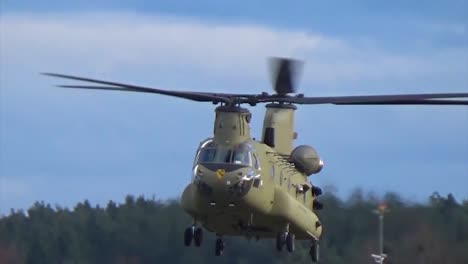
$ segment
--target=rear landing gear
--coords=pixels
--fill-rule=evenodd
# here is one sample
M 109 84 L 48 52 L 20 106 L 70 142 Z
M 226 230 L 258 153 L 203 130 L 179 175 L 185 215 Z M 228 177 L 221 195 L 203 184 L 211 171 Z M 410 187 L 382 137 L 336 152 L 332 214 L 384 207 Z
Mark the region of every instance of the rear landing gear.
M 218 237 L 215 242 L 215 256 L 219 256 L 223 255 L 224 249 L 224 242 L 222 238 L 220 237 Z
M 189 246 L 191 245 L 192 241 L 193 241 L 196 247 L 200 247 L 202 243 L 203 237 L 203 231 L 201 228 L 197 228 L 194 226 L 187 228 L 184 233 L 184 245 L 188 247 Z
M 286 237 L 286 247 L 289 253 L 290 252 L 294 252 L 295 248 L 295 235 L 291 233 L 288 233 Z
M 276 247 L 277 251 L 281 252 L 284 245 L 286 245 L 286 248 L 288 252 L 294 252 L 295 250 L 295 236 L 294 234 L 287 231 L 288 232 L 279 233 L 277 234 L 276 239 Z
M 310 257 L 311 255 L 312 262 L 316 263 L 319 262 L 319 245 L 318 240 L 314 240 L 312 243 L 312 244 L 309 251 Z
M 281 252 L 284 244 L 285 239 L 284 237 L 285 233 L 278 233 L 276 237 L 276 248 L 278 252 Z

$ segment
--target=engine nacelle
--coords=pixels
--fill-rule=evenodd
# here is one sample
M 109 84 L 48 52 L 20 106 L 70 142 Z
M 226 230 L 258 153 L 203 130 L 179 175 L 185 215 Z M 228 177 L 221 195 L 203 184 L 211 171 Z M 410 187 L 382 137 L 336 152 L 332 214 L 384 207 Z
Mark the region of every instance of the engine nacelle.
M 292 152 L 290 156 L 291 160 L 299 171 L 304 173 L 308 176 L 317 173 L 321 171 L 323 167 L 323 161 L 319 158 L 318 154 L 315 149 L 310 146 L 302 145 L 295 148 Z

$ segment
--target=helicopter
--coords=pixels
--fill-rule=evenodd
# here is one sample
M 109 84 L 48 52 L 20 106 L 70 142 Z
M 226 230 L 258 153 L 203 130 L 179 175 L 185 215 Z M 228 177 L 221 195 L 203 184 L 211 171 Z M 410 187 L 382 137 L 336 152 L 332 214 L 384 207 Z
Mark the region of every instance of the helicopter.
M 303 62 L 288 58 L 271 58 L 273 93 L 247 94 L 165 90 L 122 83 L 55 73 L 43 73 L 44 75 L 88 83 L 80 85 L 57 85 L 62 88 L 72 88 L 123 91 L 158 94 L 176 97 L 198 102 L 207 102 L 216 105 L 212 135 L 200 143 L 195 155 L 190 183 L 185 188 L 180 199 L 181 206 L 193 219 L 192 225 L 186 228 L 183 238 L 184 246 L 202 246 L 204 229 L 216 233 L 214 252 L 216 256 L 222 256 L 225 249 L 224 236 L 241 236 L 258 239 L 274 239 L 276 251 L 294 252 L 296 240 L 307 240 L 311 242 L 309 253 L 313 262 L 319 262 L 319 242 L 323 227 L 316 213 L 325 206 L 317 200 L 323 191 L 310 181 L 309 177 L 320 172 L 324 165 L 317 151 L 309 145 L 292 146 L 298 134 L 294 131 L 294 115 L 297 105 L 314 105 L 323 104 L 346 105 L 468 105 L 468 93 L 445 93 L 309 97 L 297 93 L 296 79 L 298 70 Z M 259 104 L 266 104 L 261 140 L 256 140 L 251 136 L 250 127 L 252 116 L 249 110 L 241 106 L 248 104 L 253 107 Z

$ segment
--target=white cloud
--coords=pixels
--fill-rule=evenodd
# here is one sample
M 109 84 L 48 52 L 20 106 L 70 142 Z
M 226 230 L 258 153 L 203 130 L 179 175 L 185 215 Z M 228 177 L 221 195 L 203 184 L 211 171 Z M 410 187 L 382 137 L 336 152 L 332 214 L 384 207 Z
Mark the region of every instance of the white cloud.
M 175 17 L 145 16 L 128 13 L 92 13 L 57 15 L 10 14 L 2 16 L 2 27 L 1 40 L 3 64 L 38 64 L 60 69 L 65 65 L 73 64 L 88 68 L 88 72 L 101 74 L 115 71 L 120 67 L 138 69 L 147 68 L 170 68 L 176 70 L 190 69 L 224 75 L 259 77 L 265 75 L 265 58 L 271 56 L 290 56 L 303 59 L 307 62 L 305 70 L 306 81 L 343 82 L 357 80 L 392 80 L 422 78 L 429 76 L 456 76 L 468 73 L 468 48 L 454 49 L 440 49 L 434 52 L 412 56 L 389 53 L 374 44 L 357 44 L 346 40 L 301 29 L 287 30 L 258 25 L 240 24 L 236 25 L 184 19 Z
M 193 151 L 198 140 L 210 134 L 213 105 L 195 105 L 179 100 L 171 100 L 165 97 L 62 90 L 50 87 L 58 81 L 38 76 L 39 71 L 53 71 L 142 84 L 148 83 L 170 89 L 179 87 L 183 89 L 229 91 L 229 87 L 244 92 L 260 92 L 258 85 L 267 85 L 265 56 L 289 56 L 306 60 L 302 93 L 330 93 L 337 83 L 343 96 L 354 92 L 390 93 L 422 91 L 426 92 L 445 91 L 466 91 L 468 80 L 468 48 L 451 49 L 442 47 L 401 53 L 387 49 L 391 44 L 382 45 L 377 38 L 368 42 L 321 34 L 302 29 L 280 29 L 267 26 L 247 24 L 229 24 L 209 21 L 189 20 L 177 17 L 145 16 L 128 13 L 54 14 L 21 14 L 0 15 L 0 87 L 0 119 L 4 146 L 2 150 L 14 160 L 28 160 L 25 166 L 3 163 L 10 170 L 7 175 L 32 175 L 43 173 L 49 178 L 74 175 L 125 174 L 128 169 L 135 175 L 152 173 L 182 176 L 164 178 L 173 186 L 185 186 Z M 316 146 L 327 161 L 327 170 L 336 175 L 334 183 L 344 186 L 377 184 L 368 175 L 379 174 L 378 183 L 384 185 L 389 182 L 404 182 L 397 172 L 406 153 L 390 162 L 395 174 L 379 170 L 389 164 L 387 159 L 369 166 L 361 163 L 377 155 L 385 145 L 391 144 L 414 153 L 413 159 L 425 160 L 428 173 L 414 177 L 414 182 L 437 176 L 438 172 L 452 165 L 442 164 L 432 153 L 445 143 L 454 148 L 446 153 L 466 153 L 466 110 L 418 107 L 417 112 L 412 109 L 394 107 L 370 108 L 325 106 L 321 108 L 302 108 L 297 117 L 297 128 L 304 143 Z M 82 191 L 57 193 L 49 190 L 61 190 L 70 183 L 58 182 L 38 189 L 35 181 L 28 186 L 16 182 L 16 195 L 9 186 L 10 197 L 35 191 L 20 204 L 24 207 L 36 200 L 58 201 L 82 199 Z M 160 158 L 174 149 L 171 140 L 175 134 L 179 143 L 189 150 L 162 168 L 156 167 Z M 434 150 L 425 154 L 414 150 L 413 138 L 404 136 L 406 129 L 415 129 L 411 136 L 427 140 L 429 147 Z M 158 193 L 174 197 L 170 189 L 147 184 L 140 189 L 148 188 Z M 261 127 L 261 108 L 256 108 L 255 127 Z M 449 186 L 465 186 L 466 178 L 460 177 Z M 91 181 L 98 188 L 103 185 L 90 177 L 84 190 Z M 188 127 L 193 130 L 189 135 L 179 134 Z M 120 181 L 128 188 L 134 179 Z M 9 204 L 20 205 L 18 200 L 11 197 Z M 92 190 L 94 199 L 103 193 Z M 350 87 L 359 87 L 360 91 L 349 91 Z M 42 172 L 36 168 L 47 168 L 48 172 Z M 388 90 L 376 91 L 377 86 Z M 458 160 L 464 155 L 453 155 Z M 130 162 L 126 156 L 135 156 Z M 116 179 L 109 176 L 103 181 Z M 443 140 L 444 135 L 454 136 Z M 162 122 L 168 129 L 160 128 Z M 447 134 L 452 129 L 456 134 Z
M 2 38 L 4 48 L 9 53 L 13 53 L 9 57 L 16 60 L 47 59 L 51 60 L 62 59 L 70 61 L 85 60 L 91 64 L 95 62 L 109 66 L 123 64 L 136 66 L 185 64 L 194 65 L 212 70 L 217 69 L 235 69 L 240 66 L 247 66 L 254 60 L 263 62 L 264 57 L 274 54 L 288 56 L 298 56 L 302 53 L 320 46 L 325 39 L 319 36 L 314 36 L 299 32 L 286 33 L 259 26 L 235 25 L 237 26 L 208 24 L 195 21 L 171 20 L 158 17 L 144 17 L 127 14 L 90 14 L 86 15 L 56 16 L 10 15 L 3 18 L 4 33 Z M 261 60 L 253 59 L 260 56 Z

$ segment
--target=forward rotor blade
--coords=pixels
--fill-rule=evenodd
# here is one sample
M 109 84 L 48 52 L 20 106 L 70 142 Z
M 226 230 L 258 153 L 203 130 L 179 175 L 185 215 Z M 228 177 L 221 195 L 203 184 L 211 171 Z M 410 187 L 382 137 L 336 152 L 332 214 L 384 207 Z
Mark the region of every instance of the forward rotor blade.
M 137 90 L 120 87 L 112 86 L 106 86 L 84 85 L 57 85 L 57 87 L 64 88 L 77 88 L 82 89 L 103 90 L 111 90 L 122 91 L 137 92 L 141 92 Z M 196 94 L 203 95 L 220 97 L 233 98 L 233 97 L 238 98 L 248 98 L 256 96 L 257 95 L 251 94 L 238 94 L 216 93 L 212 93 L 196 92 Z
M 320 97 L 283 97 L 275 98 L 271 97 L 263 99 L 259 99 L 263 102 L 283 102 L 299 104 L 325 104 L 348 105 L 399 105 L 397 104 L 407 105 L 416 104 L 414 105 L 427 104 L 434 104 L 432 105 L 441 104 L 457 104 L 464 105 L 466 101 L 434 100 L 431 99 L 445 99 L 464 98 L 468 98 L 468 93 L 436 93 L 434 94 L 410 94 L 388 95 L 374 95 L 352 96 L 342 96 Z
M 72 88 L 87 89 L 106 90 L 126 91 L 136 92 L 140 92 L 135 90 L 120 87 L 110 86 L 101 86 L 83 85 L 57 85 L 57 87 L 64 88 Z
M 278 95 L 285 95 L 289 93 L 295 93 L 297 89 L 296 88 L 296 83 L 298 71 L 302 63 L 299 61 L 287 58 L 272 58 L 271 61 L 272 68 L 273 86 L 274 89 Z
M 133 85 L 115 82 L 94 79 L 62 74 L 50 73 L 41 73 L 44 75 L 66 79 L 81 81 L 100 84 L 109 86 L 97 86 L 75 85 L 63 85 L 59 87 L 68 88 L 95 89 L 106 90 L 128 91 L 139 92 L 143 92 L 148 93 L 159 94 L 183 98 L 196 101 L 208 101 L 216 103 L 219 102 L 229 103 L 232 101 L 228 98 L 223 96 L 218 96 L 207 93 L 203 93 L 180 91 L 172 91 Z
M 236 103 L 247 103 L 251 104 L 272 102 L 300 104 L 324 104 L 347 105 L 468 105 L 468 100 L 452 100 L 458 98 L 468 98 L 468 93 L 446 93 L 424 94 L 408 94 L 384 95 L 337 96 L 323 97 L 303 97 L 299 96 L 293 97 L 282 94 L 270 95 L 263 93 L 258 95 L 248 94 L 237 94 L 215 93 L 165 90 L 114 82 L 93 79 L 68 75 L 52 73 L 44 73 L 44 75 L 61 78 L 100 84 L 102 86 L 92 85 L 62 85 L 58 87 L 73 88 L 124 91 L 141 92 L 167 95 L 197 101 L 218 103 L 222 102 L 227 104 Z
M 107 90 L 125 91 L 138 92 L 137 90 L 120 87 L 112 86 L 104 86 L 84 85 L 57 85 L 57 87 L 64 88 L 73 88 L 86 89 Z M 218 93 L 196 92 L 194 93 L 202 95 L 221 97 L 232 98 L 249 98 L 257 96 L 259 95 L 254 94 L 238 94 Z

